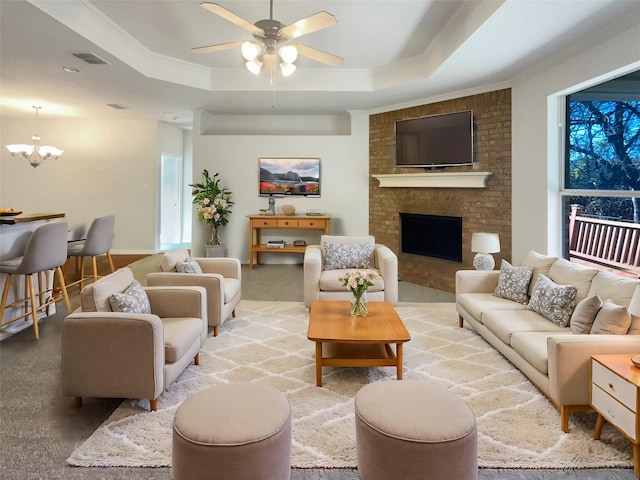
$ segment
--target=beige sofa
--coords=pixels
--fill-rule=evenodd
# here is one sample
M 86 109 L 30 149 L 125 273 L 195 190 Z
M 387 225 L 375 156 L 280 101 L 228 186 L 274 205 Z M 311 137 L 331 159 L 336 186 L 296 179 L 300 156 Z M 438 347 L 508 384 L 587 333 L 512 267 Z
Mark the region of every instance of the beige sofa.
M 375 281 L 374 285 L 367 290 L 367 296 L 369 301 L 386 301 L 396 305 L 398 298 L 398 262 L 397 257 L 387 246 L 376 244 L 374 236 L 340 236 L 322 235 L 320 245 L 310 245 L 306 248 L 303 261 L 304 279 L 304 299 L 305 307 L 310 308 L 313 301 L 318 300 L 351 300 L 353 296 L 342 283 L 340 279 L 346 272 L 368 268 L 376 271 L 382 277 Z M 327 254 L 331 255 L 332 250 L 344 258 L 334 258 L 331 263 L 340 265 L 328 268 Z M 365 252 L 364 245 L 370 246 L 366 266 L 362 263 Z
M 521 265 L 532 267 L 532 278 L 525 295 L 525 304 L 493 295 L 500 280 L 500 271 L 485 271 L 465 270 L 456 272 L 456 307 L 461 328 L 464 321 L 508 359 L 542 391 L 561 412 L 561 429 L 568 433 L 570 412 L 590 410 L 590 357 L 595 354 L 640 353 L 640 318 L 627 314 L 629 321 L 607 327 L 619 334 L 593 332 L 601 332 L 608 313 L 627 311 L 613 305 L 628 306 L 640 280 L 628 278 L 529 251 Z M 537 312 L 530 310 L 533 287 L 540 273 L 559 285 L 572 285 L 576 287 L 575 307 L 568 326 L 560 326 Z M 595 294 L 603 301 L 610 299 L 606 309 L 595 310 L 598 327 L 580 324 L 587 305 L 596 300 Z
M 111 398 L 131 398 L 150 399 L 150 410 L 157 410 L 157 398 L 183 371 L 193 361 L 199 364 L 199 352 L 207 336 L 206 311 L 206 293 L 202 287 L 145 287 L 144 291 L 152 313 L 125 313 L 112 310 L 111 295 L 126 292 L 133 283 L 134 278 L 130 268 L 123 268 L 85 287 L 81 293 L 82 307 L 65 318 L 62 333 L 62 376 L 63 390 L 66 395 L 76 397 L 76 407 L 82 407 L 82 397 Z
M 241 265 L 239 259 L 222 257 L 214 258 L 191 258 L 188 249 L 176 249 L 163 255 L 161 263 L 162 272 L 154 272 L 147 274 L 147 286 L 200 286 L 206 289 L 207 295 L 207 324 L 213 328 L 214 337 L 218 335 L 219 326 L 228 318 L 235 315 L 235 309 L 241 299 Z M 196 262 L 203 273 L 183 273 L 177 272 L 177 267 L 184 262 Z

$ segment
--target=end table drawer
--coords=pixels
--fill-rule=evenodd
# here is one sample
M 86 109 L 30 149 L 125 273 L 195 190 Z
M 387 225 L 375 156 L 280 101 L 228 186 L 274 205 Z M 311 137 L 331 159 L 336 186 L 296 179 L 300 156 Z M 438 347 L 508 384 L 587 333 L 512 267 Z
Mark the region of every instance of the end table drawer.
M 613 397 L 634 413 L 636 410 L 636 399 L 637 387 L 614 373 L 595 360 L 592 360 L 592 382 L 597 385 L 605 392 Z
M 592 383 L 592 406 L 606 418 L 611 424 L 615 426 L 627 435 L 632 440 L 636 441 L 636 431 L 635 424 L 636 418 L 635 414 L 620 403 L 614 398 L 609 395 L 598 386 Z
M 315 228 L 318 229 L 324 229 L 325 227 L 325 221 L 323 220 L 318 220 L 300 219 L 299 222 L 299 226 L 300 228 L 311 229 Z

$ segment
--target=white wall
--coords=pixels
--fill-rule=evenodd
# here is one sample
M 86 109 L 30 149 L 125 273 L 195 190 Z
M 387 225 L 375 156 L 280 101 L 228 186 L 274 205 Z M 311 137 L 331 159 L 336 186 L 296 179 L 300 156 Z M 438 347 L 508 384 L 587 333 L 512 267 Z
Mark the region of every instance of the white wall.
M 562 102 L 565 95 L 638 69 L 640 65 L 640 23 L 562 63 L 538 70 L 515 82 L 512 88 L 512 237 L 512 254 L 515 262 L 519 262 L 530 248 L 556 255 L 562 254 L 560 225 L 561 213 L 558 201 L 562 155 Z
M 193 148 L 193 169 L 194 181 L 202 181 L 201 173 L 204 168 L 212 174 L 219 171 L 222 181 L 222 186 L 231 190 L 235 202 L 229 224 L 221 229 L 220 240 L 227 245 L 227 256 L 238 258 L 244 263 L 248 263 L 249 232 L 247 215 L 260 213 L 260 209 L 268 208 L 268 199 L 258 195 L 258 157 L 321 157 L 321 198 L 277 198 L 276 203 L 277 213 L 281 213 L 282 204 L 295 205 L 297 213 L 304 213 L 307 208 L 320 209 L 323 213 L 332 215 L 331 232 L 340 235 L 368 234 L 369 138 L 369 121 L 367 112 L 351 112 L 351 135 L 199 135 L 201 115 L 196 115 Z M 192 252 L 194 256 L 203 255 L 208 231 L 204 223 L 197 220 L 194 207 L 193 211 Z M 300 255 L 292 255 L 288 259 L 286 254 L 272 255 L 263 255 L 264 263 L 289 263 L 302 261 Z M 274 238 L 283 238 L 288 241 L 298 238 L 310 241 L 318 238 L 314 235 L 306 236 L 300 231 L 291 232 L 287 237 L 280 230 Z M 262 121 L 269 122 L 271 118 L 265 117 Z
M 115 232 L 112 253 L 146 253 L 154 251 L 157 146 L 156 141 L 157 121 L 129 120 L 47 119 L 40 115 L 39 130 L 43 145 L 53 145 L 65 151 L 59 159 L 48 162 L 35 169 L 11 156 L 5 148 L 6 144 L 21 143 L 30 144 L 35 127 L 35 114 L 32 120 L 3 118 L 0 136 L 0 205 L 4 208 L 16 208 L 28 213 L 45 212 L 64 212 L 75 237 L 81 236 L 94 218 L 112 213 L 116 215 Z

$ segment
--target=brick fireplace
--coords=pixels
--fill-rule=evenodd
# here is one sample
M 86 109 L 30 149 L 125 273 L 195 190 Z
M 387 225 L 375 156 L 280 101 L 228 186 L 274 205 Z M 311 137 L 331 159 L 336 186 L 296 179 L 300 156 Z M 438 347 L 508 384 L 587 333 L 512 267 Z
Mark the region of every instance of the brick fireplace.
M 387 245 L 398 255 L 400 278 L 406 281 L 451 292 L 455 291 L 455 272 L 460 269 L 472 268 L 471 236 L 473 232 L 499 232 L 502 251 L 494 256 L 499 267 L 501 257 L 511 260 L 511 89 L 505 89 L 370 116 L 370 135 L 369 226 L 370 234 L 375 236 L 377 242 Z M 424 173 L 423 169 L 409 168 L 396 168 L 394 164 L 394 124 L 396 120 L 472 109 L 474 113 L 475 134 L 474 145 L 474 166 L 448 167 L 445 172 L 491 171 L 484 188 L 380 187 L 378 180 L 370 176 L 379 174 Z M 462 262 L 402 252 L 400 213 L 439 216 L 458 217 L 462 219 Z

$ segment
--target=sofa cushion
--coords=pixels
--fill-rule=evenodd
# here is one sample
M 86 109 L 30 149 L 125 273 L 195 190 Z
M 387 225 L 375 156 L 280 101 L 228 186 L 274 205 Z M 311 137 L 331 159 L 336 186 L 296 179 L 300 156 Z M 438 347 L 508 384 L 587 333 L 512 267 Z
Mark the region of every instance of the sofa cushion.
M 113 293 L 120 293 L 124 291 L 131 285 L 134 280 L 133 274 L 130 269 L 125 267 L 120 269 L 115 272 L 103 277 L 83 288 L 81 292 L 81 307 L 84 312 L 111 312 L 110 298 Z
M 546 318 L 561 327 L 566 327 L 569 323 L 572 314 L 576 304 L 576 300 L 577 288 L 572 285 L 558 285 L 543 274 L 539 274 L 535 284 L 532 296 L 528 305 L 528 309 L 541 314 Z
M 230 303 L 233 298 L 240 293 L 241 289 L 241 281 L 237 279 L 233 278 L 225 278 L 224 283 L 224 304 Z
M 598 269 L 590 268 L 574 263 L 568 261 L 560 257 L 551 267 L 549 271 L 549 278 L 558 284 L 563 285 L 572 285 L 577 287 L 576 303 L 588 296 L 592 280 L 599 271 Z
M 596 315 L 604 303 L 598 295 L 592 295 L 580 301 L 575 308 L 570 321 L 570 328 L 574 334 L 589 334 L 590 332 Z
M 600 269 L 593 279 L 589 291 L 589 295 L 598 294 L 602 300 L 611 299 L 616 305 L 628 306 L 637 286 L 640 285 L 640 280 L 622 276 L 609 272 Z
M 629 335 L 640 335 L 640 316 L 637 316 L 631 315 L 631 323 L 629 329 L 627 333 Z
M 161 261 L 161 267 L 162 271 L 166 272 L 173 271 L 177 271 L 176 267 L 177 267 L 178 262 L 182 262 L 186 261 L 189 257 L 189 253 L 188 249 L 184 248 L 179 248 L 164 254 Z
M 617 305 L 610 300 L 606 300 L 594 319 L 593 325 L 590 334 L 609 334 L 622 335 L 626 334 L 629 329 L 631 322 L 631 317 L 626 307 L 625 306 Z
M 142 286 L 137 280 L 134 280 L 130 286 L 123 293 L 113 293 L 110 298 L 110 305 L 113 311 L 113 312 L 151 314 L 149 299 Z
M 550 336 L 557 335 L 557 333 L 543 332 L 514 332 L 511 337 L 511 347 L 533 367 L 544 375 L 548 375 L 548 356 L 547 341 Z
M 203 320 L 196 318 L 170 318 L 162 318 L 164 337 L 165 363 L 173 363 L 182 357 L 199 339 L 204 328 Z
M 546 318 L 535 312 L 526 310 L 495 310 L 484 312 L 483 317 L 483 323 L 490 331 L 506 344 L 510 345 L 512 333 L 527 331 L 536 332 L 571 333 L 568 327 L 562 328 L 546 319 Z
M 334 270 L 326 270 L 321 272 L 319 284 L 320 284 L 320 291 L 339 292 L 341 291 L 348 292 L 347 288 L 339 279 L 344 277 L 345 274 L 350 271 L 353 272 L 353 269 L 338 269 Z M 374 281 L 374 285 L 368 288 L 369 293 L 370 292 L 384 291 L 384 281 L 377 269 L 370 269 L 378 274 L 379 278 Z
M 176 271 L 179 273 L 185 273 L 202 274 L 203 272 L 198 262 L 188 257 L 186 261 L 181 261 L 176 264 Z
M 531 250 L 526 254 L 522 264 L 524 266 L 529 266 L 533 267 L 532 280 L 529 285 L 528 294 L 530 296 L 532 295 L 535 281 L 541 273 L 548 277 L 551 266 L 558 258 L 554 256 L 547 256 Z
M 350 244 L 345 244 L 324 242 L 324 270 L 349 269 L 367 269 L 371 268 L 371 258 L 375 245 L 372 243 Z
M 489 293 L 463 293 L 456 295 L 456 303 L 473 316 L 476 321 L 483 322 L 483 313 L 492 310 L 524 310 L 526 305 L 517 303 L 510 300 L 497 297 Z
M 526 266 L 518 267 L 513 267 L 510 263 L 503 259 L 501 265 L 497 288 L 494 291 L 494 295 L 498 297 L 508 299 L 520 303 L 526 303 L 528 299 L 527 291 L 533 270 L 533 267 Z

